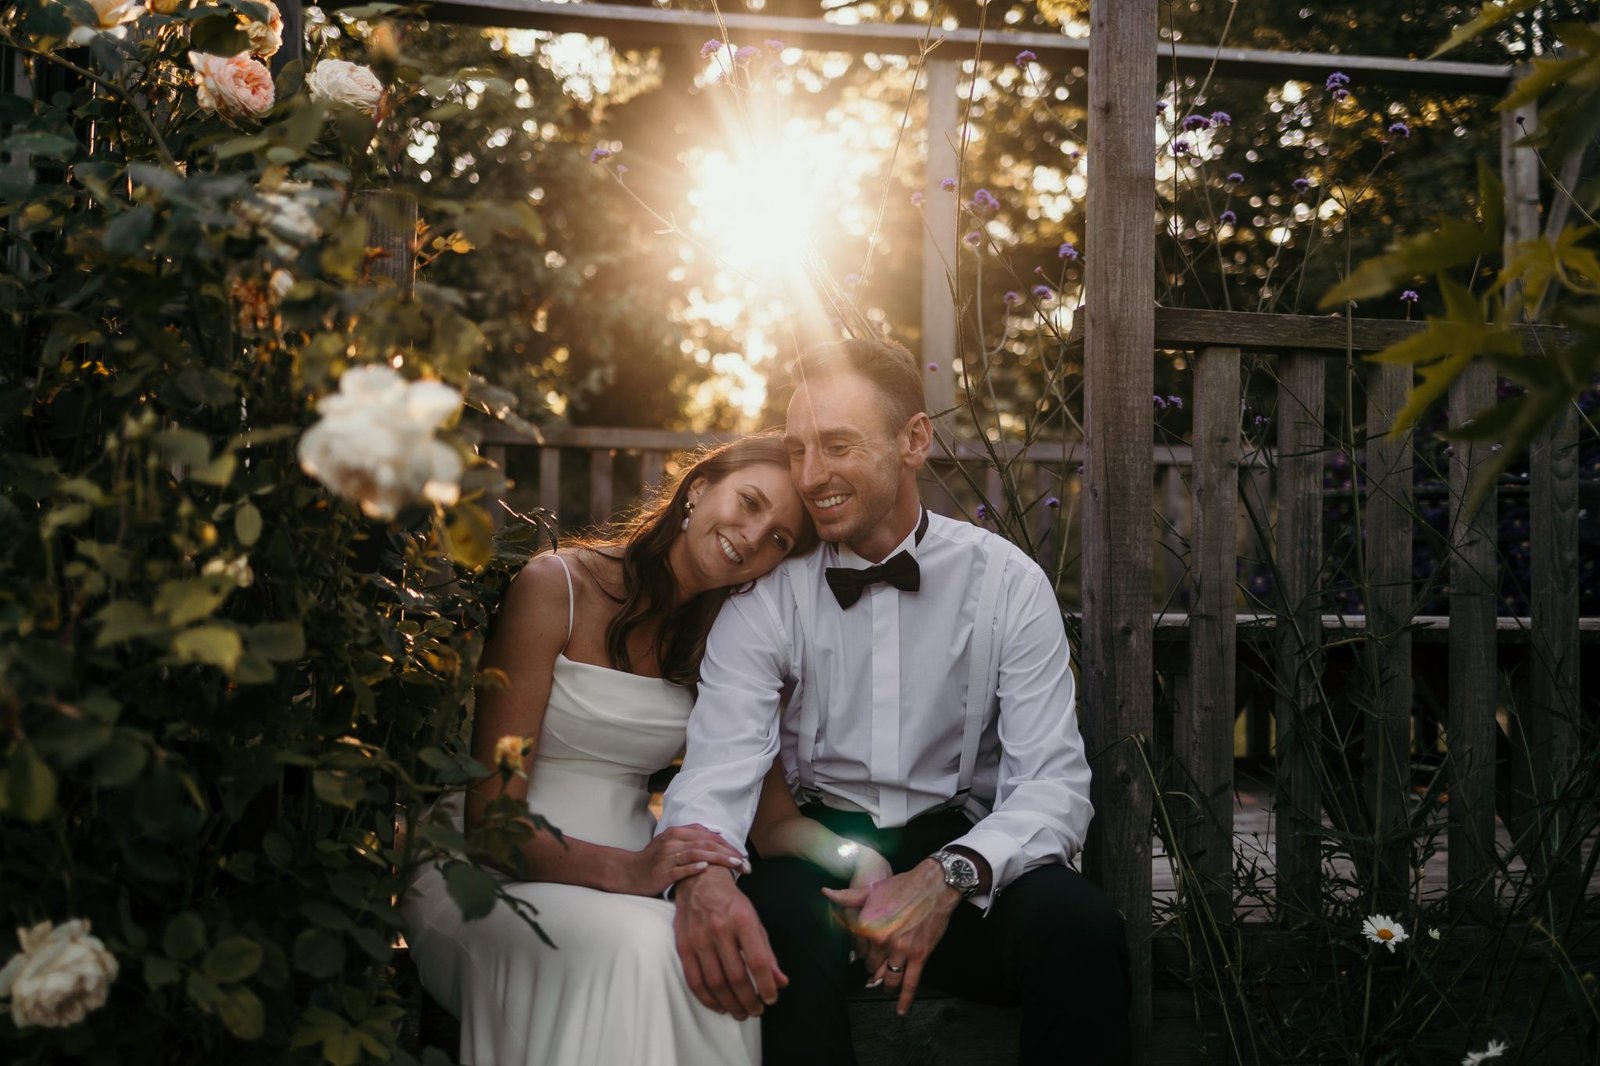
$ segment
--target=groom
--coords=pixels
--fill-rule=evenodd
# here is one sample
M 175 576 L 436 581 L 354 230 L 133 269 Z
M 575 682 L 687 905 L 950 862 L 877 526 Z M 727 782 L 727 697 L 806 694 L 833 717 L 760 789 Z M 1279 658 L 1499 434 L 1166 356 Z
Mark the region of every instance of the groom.
M 738 1017 L 762 1015 L 765 1063 L 853 1064 L 846 995 L 869 979 L 896 993 L 903 1014 L 924 981 L 959 996 L 1022 1006 L 1021 1061 L 1114 1064 L 1128 1059 L 1128 978 L 1122 923 L 1106 896 L 1066 864 L 1081 847 L 1091 815 L 1088 764 L 1076 722 L 1069 651 L 1054 590 L 1037 564 L 1003 538 L 923 509 L 915 482 L 932 444 L 919 364 L 892 341 L 856 339 L 806 352 L 796 363 L 786 434 L 792 475 L 825 544 L 728 600 L 708 639 L 684 765 L 666 795 L 662 828 L 699 822 L 742 846 L 751 825 L 763 776 L 777 757 L 804 814 L 886 856 L 896 874 L 873 885 L 850 889 L 812 862 L 754 857 L 752 872 L 737 883 L 727 869 L 710 869 L 679 884 L 675 935 L 689 985 L 702 1003 Z M 780 722 L 781 692 L 793 688 Z

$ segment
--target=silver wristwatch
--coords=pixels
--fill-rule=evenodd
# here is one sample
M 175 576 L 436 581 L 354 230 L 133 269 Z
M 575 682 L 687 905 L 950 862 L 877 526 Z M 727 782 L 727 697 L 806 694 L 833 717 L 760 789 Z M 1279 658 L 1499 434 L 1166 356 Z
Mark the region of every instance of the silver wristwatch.
M 976 893 L 980 885 L 980 872 L 975 862 L 965 855 L 946 849 L 941 849 L 929 856 L 942 867 L 945 884 L 957 890 L 963 899 L 967 899 Z

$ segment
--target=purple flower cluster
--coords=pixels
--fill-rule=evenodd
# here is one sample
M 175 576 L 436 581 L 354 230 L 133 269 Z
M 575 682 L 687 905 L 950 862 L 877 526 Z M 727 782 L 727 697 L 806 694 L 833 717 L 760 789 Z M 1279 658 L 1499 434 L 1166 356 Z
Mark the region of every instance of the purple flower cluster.
M 1211 113 L 1209 117 L 1212 127 L 1218 127 L 1231 125 L 1231 115 L 1224 111 L 1219 110 Z
M 1388 132 L 1392 135 L 1404 138 L 1409 138 L 1411 132 L 1409 126 L 1405 123 L 1401 121 L 1397 121 L 1388 126 Z
M 926 364 L 926 370 L 930 373 L 934 373 L 938 372 L 940 368 L 940 363 L 933 361 L 931 361 Z
M 920 207 L 925 203 L 925 197 L 923 193 L 919 190 L 911 193 L 910 197 L 910 201 L 913 206 Z
M 1032 294 L 1038 299 L 1042 301 L 1048 300 L 1053 297 L 1054 291 L 1047 285 L 1040 284 L 1034 286 L 1031 290 Z
M 1219 223 L 1228 225 L 1232 225 L 1236 223 L 1237 217 L 1234 211 L 1230 210 L 1225 210 L 1219 214 L 1218 219 Z
M 718 39 L 709 39 L 702 46 L 700 50 L 700 57 L 703 59 L 709 59 L 721 51 L 724 46 L 724 42 Z
M 1059 509 L 1061 505 L 1061 501 L 1059 497 L 1051 495 L 1045 498 L 1044 505 L 1047 509 L 1055 510 Z
M 1058 249 L 1058 258 L 1070 261 L 1078 261 L 1080 257 L 1080 253 L 1073 243 L 1069 242 L 1063 242 Z
M 773 39 L 768 39 L 763 42 L 767 50 L 775 53 L 783 51 L 786 46 L 781 40 Z
M 1192 114 L 1185 117 L 1179 126 L 1183 131 L 1188 132 L 1200 129 L 1209 129 L 1212 124 L 1211 119 L 1203 115 L 1197 114 Z
M 1024 49 L 1016 55 L 1016 64 L 1020 67 L 1025 68 L 1028 64 L 1037 60 L 1037 56 L 1033 51 Z
M 1012 308 L 1021 306 L 1025 301 L 1024 297 L 1017 291 L 1012 290 L 1005 292 L 1002 298 L 1005 305 Z
M 1230 172 L 1225 179 L 1228 184 L 1235 185 L 1242 183 L 1245 177 L 1239 172 Z
M 948 177 L 941 180 L 940 185 L 941 189 L 945 191 L 954 191 L 957 187 L 957 180 L 952 177 Z
M 980 503 L 976 509 L 976 517 L 981 521 L 987 521 L 990 516 L 990 511 L 986 504 Z
M 963 235 L 962 240 L 969 247 L 976 248 L 983 243 L 984 237 L 983 233 L 976 230 L 972 230 Z
M 991 218 L 997 213 L 1001 205 L 997 198 L 985 188 L 978 188 L 967 205 L 973 214 L 981 218 Z
M 1331 93 L 1333 100 L 1341 102 L 1349 97 L 1348 85 L 1351 81 L 1347 75 L 1341 72 L 1336 71 L 1329 74 L 1325 82 L 1325 90 Z
M 1303 177 L 1294 179 L 1292 186 L 1296 192 L 1303 193 L 1309 190 L 1312 186 L 1311 180 Z
M 1420 301 L 1420 297 L 1417 291 L 1410 289 L 1406 289 L 1400 294 L 1399 299 L 1403 302 L 1410 304 L 1414 304 Z
M 592 164 L 598 164 L 611 157 L 615 154 L 609 149 L 602 146 L 594 148 L 591 152 L 589 159 Z
M 757 47 L 747 45 L 739 47 L 734 54 L 734 61 L 739 64 L 746 64 L 761 54 Z
M 1184 405 L 1182 398 L 1176 395 L 1162 396 L 1158 394 L 1151 396 L 1155 409 L 1163 411 L 1170 409 L 1182 410 Z
M 1186 139 L 1178 139 L 1173 146 L 1173 155 L 1188 155 L 1191 151 L 1191 147 L 1190 142 Z

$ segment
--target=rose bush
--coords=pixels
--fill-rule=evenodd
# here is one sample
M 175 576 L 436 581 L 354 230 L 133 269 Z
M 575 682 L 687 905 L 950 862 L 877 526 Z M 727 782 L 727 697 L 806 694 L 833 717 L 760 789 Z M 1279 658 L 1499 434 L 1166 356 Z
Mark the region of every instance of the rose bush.
M 495 829 L 472 840 L 425 822 L 399 833 L 396 817 L 476 778 L 456 739 L 482 629 L 510 571 L 531 547 L 534 527 L 513 519 L 497 545 L 484 503 L 503 478 L 473 450 L 476 427 L 508 401 L 474 373 L 487 345 L 472 301 L 428 273 L 437 257 L 539 232 L 527 197 L 438 206 L 418 185 L 423 211 L 449 223 L 417 231 L 413 247 L 369 248 L 369 225 L 406 186 L 399 148 L 425 123 L 448 131 L 465 73 L 410 60 L 388 6 L 357 10 L 316 37 L 311 62 L 293 59 L 274 5 L 247 0 L 144 5 L 30 0 L 0 7 L 0 67 L 20 72 L 0 90 L 0 859 L 0 1062 L 224 1061 L 243 1063 L 413 1061 L 397 1037 L 403 1009 L 388 972 L 400 925 L 394 902 L 417 863 L 441 847 L 480 858 L 514 844 L 514 830 Z M 471 914 L 493 904 L 497 882 L 470 862 L 453 865 L 450 886 Z M 422 264 L 418 295 L 374 277 L 374 263 Z M 373 27 L 384 27 L 384 59 L 361 66 Z

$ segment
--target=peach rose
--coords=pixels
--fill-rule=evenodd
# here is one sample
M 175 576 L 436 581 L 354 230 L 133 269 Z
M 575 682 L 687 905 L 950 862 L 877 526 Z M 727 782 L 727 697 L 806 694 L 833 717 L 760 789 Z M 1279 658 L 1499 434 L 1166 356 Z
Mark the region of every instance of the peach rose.
M 371 69 L 363 65 L 337 59 L 325 59 L 318 62 L 307 77 L 306 82 L 313 99 L 324 102 L 346 105 L 370 114 L 375 111 L 383 92 L 383 85 Z
M 274 102 L 274 87 L 270 72 L 266 66 L 246 53 L 225 57 L 190 51 L 189 57 L 195 73 L 195 84 L 201 108 L 233 121 L 243 118 L 258 119 L 270 110 Z
M 95 23 L 77 26 L 69 36 L 69 42 L 76 44 L 85 44 L 101 33 L 110 33 L 121 38 L 125 33 L 122 24 L 136 19 L 144 13 L 144 9 L 137 0 L 87 0 L 95 15 Z

